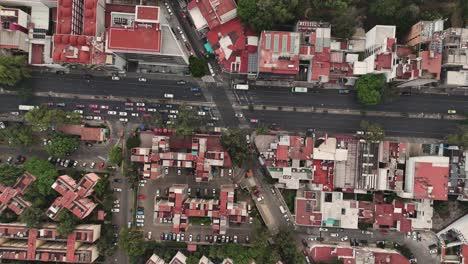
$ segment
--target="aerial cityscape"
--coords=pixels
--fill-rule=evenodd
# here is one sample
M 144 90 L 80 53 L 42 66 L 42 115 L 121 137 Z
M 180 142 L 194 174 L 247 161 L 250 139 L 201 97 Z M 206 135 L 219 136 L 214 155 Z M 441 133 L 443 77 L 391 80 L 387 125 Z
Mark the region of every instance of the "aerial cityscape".
M 468 263 L 468 27 L 468 0 L 459 0 L 151 0 L 0 0 L 0 263 L 211 264 L 429 264 Z

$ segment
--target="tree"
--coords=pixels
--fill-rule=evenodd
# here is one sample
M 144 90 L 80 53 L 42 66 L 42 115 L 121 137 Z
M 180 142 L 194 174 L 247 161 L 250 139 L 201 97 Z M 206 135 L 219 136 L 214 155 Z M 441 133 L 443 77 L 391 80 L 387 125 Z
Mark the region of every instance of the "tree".
M 26 67 L 26 56 L 0 56 L 0 85 L 14 86 L 17 83 L 24 78 L 29 77 L 29 73 Z
M 20 85 L 18 89 L 18 96 L 23 100 L 21 101 L 26 102 L 30 100 L 34 95 L 33 89 L 31 86 L 25 85 Z
M 0 167 L 0 184 L 2 184 L 6 186 L 13 186 L 16 182 L 19 177 L 23 175 L 23 169 L 7 164 L 1 164 Z
M 130 258 L 135 258 L 139 257 L 143 255 L 146 249 L 144 240 L 143 235 L 143 233 L 137 230 L 125 228 L 121 230 L 118 243 L 119 247 L 125 251 Z
M 59 126 L 63 124 L 80 124 L 82 123 L 81 119 L 80 114 L 73 112 L 67 112 L 60 109 L 51 109 L 46 106 L 39 106 L 41 107 L 28 111 L 25 115 L 25 120 L 31 124 L 35 130 L 41 131 L 46 130 L 50 128 Z
M 275 248 L 278 252 L 281 258 L 284 263 L 303 263 L 303 258 L 298 249 L 295 245 L 294 237 L 291 231 L 287 229 L 281 229 L 277 235 L 273 237 Z
M 54 192 L 51 187 L 54 182 L 58 176 L 58 172 L 52 164 L 45 160 L 42 160 L 36 157 L 31 157 L 25 162 L 23 167 L 32 174 L 36 177 L 35 185 L 38 191 L 41 195 L 46 196 Z
M 187 109 L 183 104 L 179 109 L 179 113 L 177 119 L 175 119 L 173 124 L 169 126 L 174 129 L 175 129 L 176 135 L 180 137 L 184 137 L 193 135 L 197 129 L 198 129 L 201 124 L 201 120 L 199 116 L 195 113 L 195 111 Z
M 264 30 L 272 29 L 276 25 L 280 25 L 290 23 L 295 19 L 295 15 L 299 2 L 298 0 L 279 1 L 263 0 L 239 0 L 237 10 L 240 20 L 258 33 Z
M 201 77 L 205 75 L 207 73 L 206 64 L 204 60 L 196 57 L 192 55 L 192 56 L 189 57 L 189 69 L 193 77 Z
M 247 143 L 246 140 L 245 135 L 241 130 L 237 129 L 231 129 L 233 130 L 228 130 L 223 133 L 221 139 L 221 144 L 226 150 L 229 154 L 232 160 L 235 165 L 240 166 L 247 157 L 248 153 Z
M 63 210 L 59 215 L 57 219 L 58 221 L 57 231 L 60 236 L 65 237 L 73 231 L 76 227 L 78 223 L 78 220 L 75 215 L 71 214 L 68 210 Z
M 126 142 L 126 146 L 128 150 L 139 147 L 141 143 L 140 139 L 138 135 L 134 135 L 136 136 L 130 137 L 128 138 Z
M 159 112 L 155 112 L 149 117 L 144 117 L 143 120 L 144 123 L 151 127 L 161 128 L 164 127 L 164 123 L 163 123 L 161 115 Z
M 382 141 L 385 137 L 385 132 L 382 126 L 376 123 L 371 123 L 367 121 L 363 120 L 360 124 L 361 129 L 365 132 L 364 138 L 369 141 L 373 142 L 377 142 Z
M 119 147 L 116 146 L 112 148 L 111 149 L 108 156 L 109 157 L 109 161 L 111 164 L 120 166 L 121 163 L 123 158 L 122 153 L 122 149 Z
M 13 146 L 20 147 L 28 147 L 34 144 L 35 142 L 35 137 L 31 128 L 31 127 L 23 125 L 18 125 L 20 124 L 16 123 L 4 129 L 0 130 L 0 138 L 4 141 L 8 142 L 8 144 Z
M 460 126 L 459 126 L 456 132 L 452 134 L 448 135 L 447 140 L 448 143 L 454 145 L 456 145 L 464 149 L 467 149 L 468 147 L 468 125 L 462 125 Z
M 351 38 L 354 35 L 356 26 L 357 26 L 357 10 L 354 8 L 349 8 L 346 12 L 342 12 L 342 14 L 333 16 L 331 20 L 332 26 L 331 31 L 332 29 L 332 35 L 335 37 L 347 39 Z
M 45 146 L 45 150 L 46 150 L 48 154 L 54 157 L 63 158 L 68 155 L 74 152 L 79 146 L 79 141 L 76 137 L 70 136 L 65 135 L 61 133 L 55 133 L 51 139 L 51 143 Z
M 359 78 L 356 83 L 358 101 L 363 104 L 368 106 L 380 104 L 381 100 L 381 95 L 384 88 L 386 84 L 384 75 L 380 74 L 367 74 L 360 77 Z
M 42 223 L 45 219 L 46 217 L 44 212 L 42 209 L 35 207 L 29 207 L 25 209 L 25 211 L 19 216 L 19 220 L 23 223 L 26 223 L 27 227 L 30 228 L 36 228 L 40 227 Z
M 388 23 L 392 22 L 392 20 L 396 15 L 401 6 L 401 1 L 399 0 L 378 0 L 374 1 L 370 4 L 369 13 L 379 19 L 378 21 L 382 23 Z

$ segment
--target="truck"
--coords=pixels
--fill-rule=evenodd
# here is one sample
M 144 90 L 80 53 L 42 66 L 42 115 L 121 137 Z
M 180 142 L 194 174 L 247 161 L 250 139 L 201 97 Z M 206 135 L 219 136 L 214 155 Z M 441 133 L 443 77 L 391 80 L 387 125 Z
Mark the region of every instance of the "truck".
M 236 90 L 249 90 L 249 85 L 247 84 L 236 84 L 235 87 Z
M 279 208 L 282 214 L 285 214 L 286 212 L 286 211 L 283 206 L 280 206 Z
M 19 110 L 23 111 L 27 111 L 38 108 L 38 106 L 26 105 L 19 105 Z
M 306 93 L 308 92 L 308 88 L 304 87 L 294 87 L 290 90 L 294 93 Z

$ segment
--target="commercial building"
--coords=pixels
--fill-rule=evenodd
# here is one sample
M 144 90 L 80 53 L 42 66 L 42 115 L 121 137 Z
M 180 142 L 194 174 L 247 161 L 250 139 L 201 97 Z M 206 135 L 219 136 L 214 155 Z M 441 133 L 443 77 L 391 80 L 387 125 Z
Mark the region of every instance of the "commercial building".
M 179 138 L 172 132 L 164 134 L 155 134 L 151 131 L 142 133 L 141 137 L 148 135 L 151 143 L 147 146 L 136 148 L 131 150 L 131 161 L 136 162 L 144 163 L 143 177 L 155 179 L 164 176 L 164 168 L 175 167 L 193 170 L 197 182 L 205 182 L 211 180 L 214 174 L 223 168 L 229 168 L 233 165 L 229 155 L 220 144 L 221 135 L 194 135 L 191 137 Z
M 146 264 L 166 264 L 166 262 L 161 258 L 157 255 L 153 253 L 153 254 L 146 262 Z
M 100 238 L 101 225 L 78 225 L 68 236 L 64 237 L 60 236 L 57 231 L 57 225 L 53 224 L 47 224 L 39 228 L 27 228 L 26 224 L 20 223 L 0 223 L 0 254 L 2 259 L 7 260 L 32 261 L 55 262 L 78 263 L 92 263 L 99 257 L 99 251 L 95 242 Z
M 0 48 L 10 50 L 13 54 L 29 53 L 29 46 L 27 41 L 28 35 L 28 26 L 31 20 L 30 15 L 19 9 L 7 8 L 2 8 L 0 11 L 0 21 L 1 25 L 0 32 Z
M 209 29 L 213 29 L 220 25 L 222 25 L 237 17 L 237 6 L 235 0 L 193 0 L 188 3 L 187 8 L 196 29 L 200 31 L 206 31 Z
M 71 135 L 80 136 L 80 140 L 85 141 L 102 142 L 107 140 L 107 130 L 106 128 L 96 127 L 86 127 L 82 125 L 62 125 L 64 126 L 60 126 L 57 130 L 65 134 Z
M 330 262 L 336 259 L 340 260 L 344 264 L 360 263 L 379 264 L 383 263 L 394 264 L 408 264 L 411 262 L 395 250 L 367 247 L 360 248 L 360 247 L 335 246 L 325 245 L 320 245 L 316 244 L 311 247 L 310 251 L 310 255 L 314 263 L 319 262 Z
M 46 213 L 48 217 L 55 220 L 63 209 L 67 209 L 77 217 L 80 219 L 86 218 L 94 209 L 97 205 L 89 198 L 94 191 L 93 189 L 101 177 L 94 173 L 88 173 L 82 177 L 78 183 L 68 175 L 60 175 L 52 186 L 52 188 L 62 195 L 58 197 L 49 208 Z
M 31 203 L 27 201 L 22 197 L 25 193 L 27 188 L 36 180 L 36 177 L 27 171 L 25 171 L 23 175 L 17 179 L 16 183 L 12 186 L 5 186 L 2 184 L 0 184 L 0 214 L 2 214 L 6 208 L 12 210 L 15 214 L 20 215 L 26 208 L 31 206 Z
M 189 198 L 188 193 L 188 185 L 182 184 L 175 184 L 169 188 L 169 199 L 156 200 L 155 205 L 155 215 L 156 221 L 163 219 L 172 219 L 173 227 L 173 232 L 185 232 L 189 226 L 189 219 L 192 217 L 206 217 L 211 218 L 212 222 L 213 233 L 225 235 L 230 222 L 237 223 L 241 223 L 246 222 L 248 216 L 247 209 L 247 204 L 245 201 L 234 203 L 235 186 L 231 185 L 222 185 L 220 189 L 220 194 L 219 199 L 211 199 Z

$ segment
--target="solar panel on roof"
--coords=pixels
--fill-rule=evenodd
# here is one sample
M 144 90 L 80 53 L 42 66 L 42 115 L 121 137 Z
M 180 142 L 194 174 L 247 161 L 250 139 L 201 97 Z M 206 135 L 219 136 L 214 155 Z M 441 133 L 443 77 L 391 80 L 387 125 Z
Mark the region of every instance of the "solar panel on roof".
M 274 41 L 273 52 L 277 53 L 279 50 L 279 35 L 275 35 L 274 37 Z
M 270 50 L 271 48 L 271 36 L 270 34 L 266 34 L 265 47 L 266 50 Z

